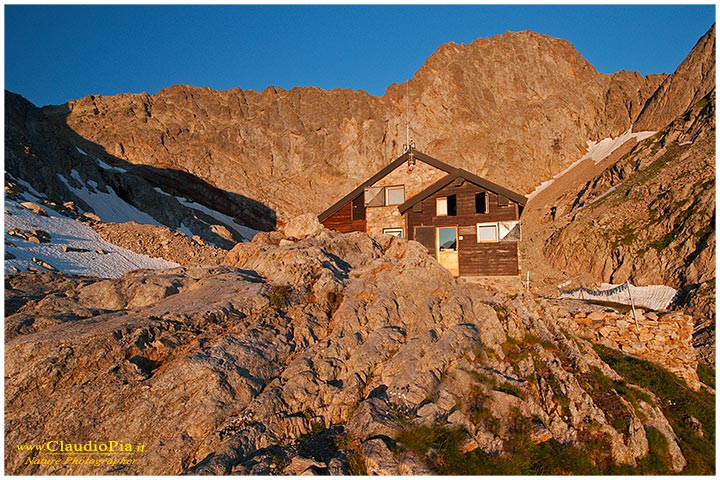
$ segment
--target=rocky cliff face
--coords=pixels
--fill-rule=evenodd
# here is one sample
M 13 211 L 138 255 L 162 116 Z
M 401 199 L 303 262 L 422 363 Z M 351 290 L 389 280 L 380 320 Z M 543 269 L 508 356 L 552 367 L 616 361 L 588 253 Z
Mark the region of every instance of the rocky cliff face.
M 664 284 L 681 290 L 681 297 L 678 303 L 696 318 L 696 336 L 704 361 L 714 364 L 714 342 L 712 338 L 715 322 L 715 228 L 715 95 L 713 91 L 676 120 L 665 130 L 637 145 L 579 188 L 574 194 L 570 191 L 553 203 L 557 209 L 556 221 L 545 220 L 548 229 L 538 235 L 545 240 L 543 256 L 567 278 L 582 278 L 618 284 L 627 281 L 641 285 Z
M 716 80 L 715 53 L 715 25 L 700 39 L 689 55 L 672 75 L 666 78 L 652 97 L 638 118 L 635 126 L 635 130 L 650 130 L 655 131 L 663 129 L 672 121 L 702 99 L 715 88 Z
M 715 296 L 715 80 L 714 33 L 714 27 L 698 43 L 686 60 L 664 83 L 645 107 L 635 128 L 660 130 L 656 135 L 638 144 L 631 140 L 610 156 L 596 164 L 589 160 L 561 178 L 530 201 L 524 215 L 525 235 L 524 251 L 526 268 L 535 272 L 538 282 L 547 282 L 549 293 L 562 282 L 586 283 L 601 282 L 623 283 L 627 280 L 638 285 L 665 284 L 680 290 L 679 306 L 696 318 L 695 341 L 703 361 L 714 366 Z M 556 211 L 554 220 L 551 214 L 552 206 Z
M 668 391 L 641 383 L 650 366 L 643 366 L 638 380 L 615 364 L 619 357 L 610 349 L 593 345 L 600 337 L 580 336 L 569 305 L 551 303 L 528 295 L 513 296 L 456 281 L 417 244 L 388 236 L 342 235 L 301 223 L 292 233 L 264 233 L 230 251 L 225 266 L 180 268 L 161 272 L 135 271 L 115 280 L 24 273 L 9 278 L 6 327 L 6 469 L 13 474 L 171 474 L 368 473 L 372 474 L 499 473 L 510 465 L 520 473 L 606 473 L 616 468 L 643 470 L 648 458 L 660 455 L 659 472 L 710 472 L 708 464 L 694 453 L 699 431 L 712 446 L 710 395 L 683 388 L 682 411 L 667 400 Z M 133 451 L 113 458 L 118 464 L 83 465 L 95 456 L 65 455 L 59 464 L 46 464 L 57 457 L 42 451 L 19 450 L 18 445 L 51 441 L 131 444 Z M 452 436 L 431 451 L 415 442 L 422 433 Z M 557 463 L 556 458 L 574 458 L 583 463 L 575 466 Z M 684 432 L 691 415 L 696 438 Z
M 40 195 L 57 204 L 72 201 L 80 213 L 87 212 L 96 213 L 104 222 L 123 222 L 135 220 L 161 225 L 193 235 L 197 235 L 212 243 L 228 249 L 238 241 L 251 238 L 255 230 L 267 230 L 275 227 L 275 212 L 249 198 L 222 191 L 208 183 L 183 171 L 130 164 L 108 155 L 101 149 L 69 130 L 63 119 L 65 106 L 40 110 L 19 96 L 6 91 L 5 167 L 12 178 L 32 187 Z
M 602 76 L 565 41 L 529 32 L 518 32 L 476 41 L 468 45 L 444 44 L 409 81 L 411 112 L 407 112 L 406 85 L 391 85 L 383 98 L 348 90 L 323 91 L 315 88 L 298 88 L 288 91 L 270 88 L 262 92 L 235 90 L 219 91 L 178 85 L 151 95 L 90 96 L 67 104 L 67 111 L 57 114 L 73 131 L 112 156 L 130 163 L 186 171 L 224 190 L 252 198 L 276 210 L 280 217 L 306 212 L 318 213 L 402 152 L 407 118 L 418 147 L 445 161 L 463 167 L 525 194 L 544 180 L 566 167 L 583 153 L 587 140 L 614 136 L 630 128 L 645 103 L 665 77 L 658 75 L 643 77 L 631 71 Z

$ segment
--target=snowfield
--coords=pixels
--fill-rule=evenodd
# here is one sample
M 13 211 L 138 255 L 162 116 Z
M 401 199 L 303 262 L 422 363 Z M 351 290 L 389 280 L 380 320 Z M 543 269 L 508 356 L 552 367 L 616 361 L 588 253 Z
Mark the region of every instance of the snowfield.
M 136 253 L 105 241 L 91 228 L 70 218 L 64 216 L 38 202 L 39 198 L 29 193 L 24 193 L 21 200 L 15 200 L 5 197 L 4 231 L 5 235 L 5 251 L 16 258 L 5 259 L 5 274 L 11 273 L 16 270 L 27 271 L 30 266 L 43 270 L 33 259 L 37 259 L 48 264 L 63 273 L 106 278 L 116 278 L 131 270 L 140 269 L 164 269 L 178 267 L 176 263 Z M 49 233 L 51 238 L 49 243 L 36 244 L 16 236 L 10 235 L 6 232 L 17 227 L 25 231 L 36 229 Z M 19 205 L 23 201 L 30 201 L 42 206 L 49 216 L 39 215 Z M 68 251 L 63 251 L 63 246 L 68 247 Z
M 112 187 L 107 186 L 108 193 L 102 192 L 96 189 L 98 185 L 93 181 L 84 182 L 77 171 L 73 169 L 70 176 L 84 187 L 75 189 L 64 176 L 57 174 L 58 178 L 76 195 L 92 207 L 94 213 L 98 215 L 104 223 L 122 223 L 132 221 L 139 223 L 159 226 L 163 225 L 149 215 L 126 202 L 116 194 Z

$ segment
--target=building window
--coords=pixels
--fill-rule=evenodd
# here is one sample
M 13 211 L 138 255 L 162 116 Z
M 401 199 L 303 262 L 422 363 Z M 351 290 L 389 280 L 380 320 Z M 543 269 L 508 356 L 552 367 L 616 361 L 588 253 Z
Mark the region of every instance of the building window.
M 385 193 L 386 205 L 399 205 L 405 202 L 405 192 L 404 185 L 399 186 L 393 186 L 385 187 Z
M 404 238 L 404 232 L 403 228 L 397 227 L 393 227 L 395 228 L 384 228 L 382 233 L 392 235 L 400 238 Z
M 488 194 L 489 193 L 485 192 L 475 194 L 475 214 L 485 214 L 489 213 L 489 207 Z
M 448 205 L 447 198 L 448 197 L 440 197 L 436 199 L 436 215 L 439 216 L 447 216 L 448 212 L 447 203 Z
M 486 242 L 498 242 L 498 223 L 477 223 L 477 243 Z
M 456 201 L 456 195 L 452 195 L 445 197 L 440 197 L 436 199 L 436 216 L 454 216 L 457 214 Z
M 438 233 L 438 247 L 440 251 L 457 251 L 457 227 L 438 227 L 437 231 Z

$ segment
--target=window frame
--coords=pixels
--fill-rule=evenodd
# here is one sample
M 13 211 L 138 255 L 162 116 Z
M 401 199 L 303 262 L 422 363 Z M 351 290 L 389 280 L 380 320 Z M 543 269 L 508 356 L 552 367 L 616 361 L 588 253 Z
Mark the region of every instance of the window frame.
M 481 192 L 475 193 L 475 214 L 489 214 L 490 212 L 489 197 L 489 193 L 485 191 Z M 478 200 L 479 196 L 483 196 L 484 198 L 484 211 L 478 211 Z
M 477 243 L 499 243 L 499 226 L 497 222 L 482 222 L 476 224 L 476 237 Z M 495 233 L 495 240 L 485 239 L 486 238 L 481 239 L 480 232 L 480 228 L 493 228 Z
M 401 185 L 392 185 L 384 187 L 385 199 L 385 206 L 389 206 L 400 205 L 405 202 L 405 184 Z M 390 203 L 390 191 L 402 191 L 402 201 L 395 203 Z
M 459 237 L 458 226 L 437 226 L 436 229 L 437 241 L 436 239 L 437 249 L 438 253 L 443 252 L 459 252 Z M 455 239 L 455 248 L 443 248 L 441 241 L 441 230 L 453 230 Z
M 404 229 L 403 227 L 390 227 L 388 228 L 383 228 L 383 232 L 381 233 L 395 236 L 399 238 L 405 238 Z M 395 235 L 395 233 L 399 233 L 401 235 Z
M 437 197 L 436 200 L 436 207 L 435 212 L 437 217 L 444 216 L 448 216 L 448 199 L 447 195 L 442 197 Z M 444 211 L 441 211 L 440 207 L 443 202 L 444 204 Z

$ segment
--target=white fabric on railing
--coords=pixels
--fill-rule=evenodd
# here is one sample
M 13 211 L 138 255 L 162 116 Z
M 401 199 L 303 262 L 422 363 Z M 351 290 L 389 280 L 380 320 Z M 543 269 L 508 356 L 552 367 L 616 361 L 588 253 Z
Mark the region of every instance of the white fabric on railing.
M 589 289 L 582 286 L 580 288 L 572 290 L 565 290 L 559 289 L 560 294 L 558 298 L 581 299 L 603 301 L 630 305 L 630 294 L 631 296 L 636 306 L 640 306 L 654 310 L 659 310 L 666 309 L 676 296 L 678 291 L 670 287 L 662 285 L 655 285 L 639 287 L 627 284 L 614 285 L 612 284 L 602 284 L 599 290 Z M 627 290 L 629 285 L 630 293 L 629 295 Z

